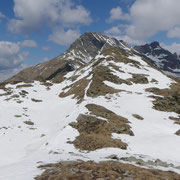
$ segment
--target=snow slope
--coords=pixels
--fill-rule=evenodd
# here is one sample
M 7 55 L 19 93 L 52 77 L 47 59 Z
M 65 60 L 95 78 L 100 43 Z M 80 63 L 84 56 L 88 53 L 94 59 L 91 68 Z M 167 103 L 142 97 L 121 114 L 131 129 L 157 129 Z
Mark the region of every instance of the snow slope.
M 141 68 L 136 68 L 133 64 L 113 61 L 114 57 L 100 54 L 90 63 L 82 69 L 66 74 L 66 81 L 48 87 L 37 81 L 34 82 L 32 87 L 27 87 L 17 88 L 17 85 L 23 85 L 23 83 L 12 85 L 5 85 L 13 92 L 9 95 L 0 96 L 0 148 L 0 180 L 31 180 L 42 172 L 37 168 L 40 164 L 57 162 L 64 160 L 91 160 L 98 161 L 106 159 L 107 156 L 115 154 L 119 157 L 128 157 L 132 155 L 145 160 L 153 160 L 160 159 L 165 162 L 172 163 L 176 166 L 180 166 L 180 157 L 179 153 L 180 145 L 180 138 L 174 134 L 179 128 L 179 125 L 174 124 L 168 117 L 170 116 L 179 117 L 176 113 L 158 111 L 153 108 L 152 100 L 149 96 L 153 94 L 145 91 L 146 88 L 157 87 L 161 89 L 168 88 L 174 81 L 169 78 L 159 71 L 151 67 L 138 56 L 132 55 L 127 58 L 138 62 Z M 132 130 L 135 136 L 113 134 L 113 138 L 119 138 L 128 144 L 127 150 L 123 150 L 115 148 L 106 148 L 94 151 L 80 151 L 66 141 L 73 141 L 79 134 L 77 130 L 72 128 L 68 123 L 76 121 L 78 114 L 89 113 L 85 106 L 91 103 L 100 105 L 128 119 L 131 123 Z M 73 82 L 68 78 L 76 75 L 80 76 L 74 81 L 77 81 L 85 77 L 91 80 L 86 89 L 86 93 L 89 88 L 93 77 L 89 74 L 93 71 L 93 65 L 100 59 L 104 59 L 98 66 L 102 65 L 111 68 L 114 74 L 126 80 L 132 77 L 132 72 L 138 74 L 145 74 L 149 81 L 149 84 L 134 84 L 130 85 L 124 84 L 116 84 L 109 81 L 103 82 L 108 86 L 125 91 L 114 94 L 108 94 L 94 98 L 90 97 L 85 94 L 84 99 L 79 105 L 76 100 L 72 95 L 62 98 L 58 97 L 60 93 L 68 90 L 62 89 L 68 86 Z M 131 114 L 140 114 L 145 120 L 137 120 Z M 19 97 L 11 95 L 16 95 L 22 92 L 22 90 L 26 91 L 28 95 Z M 162 168 L 165 170 L 172 170 L 180 173 L 180 169 L 170 168 Z M 110 64 L 114 64 L 117 68 L 110 67 Z M 108 57 L 112 57 L 112 61 L 107 61 Z M 0 94 L 5 93 L 4 90 L 0 90 Z M 42 101 L 36 102 L 32 99 L 40 100 Z M 156 79 L 156 83 L 152 81 L 152 79 Z M 27 124 L 30 120 L 31 125 Z M 83 69 L 85 73 L 81 73 Z M 19 100 L 23 102 L 18 103 Z

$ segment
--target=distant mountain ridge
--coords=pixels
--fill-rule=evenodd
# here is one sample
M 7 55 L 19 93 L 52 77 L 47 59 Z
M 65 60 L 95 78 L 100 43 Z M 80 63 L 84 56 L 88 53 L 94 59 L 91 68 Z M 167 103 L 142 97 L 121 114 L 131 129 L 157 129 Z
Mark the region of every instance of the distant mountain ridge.
M 140 53 L 146 56 L 155 66 L 159 68 L 166 73 L 166 74 L 175 76 L 180 78 L 180 58 L 175 52 L 174 54 L 169 51 L 165 49 L 160 46 L 159 42 L 154 41 L 152 43 L 139 46 L 135 46 L 134 49 Z

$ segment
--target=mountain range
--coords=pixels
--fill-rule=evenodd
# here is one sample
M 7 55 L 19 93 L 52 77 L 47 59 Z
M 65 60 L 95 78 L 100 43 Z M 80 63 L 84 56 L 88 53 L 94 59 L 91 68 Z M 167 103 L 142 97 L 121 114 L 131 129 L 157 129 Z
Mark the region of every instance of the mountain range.
M 33 66 L 22 71 L 16 75 L 11 78 L 7 80 L 8 82 L 17 81 L 30 81 L 35 79 L 41 77 L 46 80 L 51 80 L 57 75 L 63 74 L 72 70 L 72 71 L 86 64 L 94 58 L 98 53 L 105 49 L 112 48 L 126 49 L 130 49 L 136 54 L 144 57 L 149 60 L 152 64 L 160 69 L 165 73 L 176 77 L 180 77 L 180 57 L 176 53 L 174 54 L 169 51 L 162 48 L 158 42 L 153 42 L 150 44 L 140 46 L 136 46 L 133 48 L 123 41 L 120 41 L 114 38 L 108 37 L 99 33 L 88 32 L 79 37 L 66 51 L 57 57 L 47 62 Z
M 0 84 L 0 99 L 1 103 L 0 114 L 0 179 L 7 180 L 49 180 L 64 179 L 126 180 L 180 180 L 180 158 L 179 154 L 180 142 L 180 80 L 170 74 L 178 77 L 179 57 L 164 49 L 156 42 L 142 46 L 131 47 L 123 41 L 97 33 L 88 32 L 78 38 L 64 53 L 49 61 L 26 69 L 11 78 Z

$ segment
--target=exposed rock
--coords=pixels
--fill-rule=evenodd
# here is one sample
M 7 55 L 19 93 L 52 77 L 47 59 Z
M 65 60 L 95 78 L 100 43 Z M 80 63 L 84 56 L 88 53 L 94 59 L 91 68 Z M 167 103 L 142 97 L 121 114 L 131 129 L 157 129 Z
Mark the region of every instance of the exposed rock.
M 111 138 L 111 134 L 112 132 L 110 127 L 109 129 L 109 124 L 105 121 L 97 118 L 93 116 L 86 115 L 80 114 L 77 119 L 77 123 L 70 123 L 70 125 L 78 130 L 80 134 L 73 142 L 68 142 L 74 144 L 76 148 L 83 150 L 88 150 L 92 151 L 98 149 L 100 149 L 106 147 L 117 147 L 122 149 L 126 149 L 127 144 L 118 139 L 113 139 Z
M 31 121 L 24 121 L 25 124 L 29 125 L 33 125 L 35 124 Z
M 146 76 L 145 78 L 145 75 L 137 74 L 133 74 L 133 78 L 132 79 L 128 79 L 130 80 L 134 83 L 139 84 L 148 84 L 149 82 Z
M 176 118 L 177 117 L 170 116 L 169 119 L 175 121 L 175 124 L 179 124 L 180 126 L 180 117 Z
M 167 163 L 162 161 L 159 159 L 158 158 L 155 162 L 155 163 L 157 166 L 168 167 L 168 164 Z
M 30 99 L 34 102 L 42 102 L 42 100 L 34 99 L 36 98 L 32 98 Z
M 116 155 L 111 155 L 105 158 L 110 159 L 119 160 L 118 156 Z
M 65 92 L 60 93 L 59 97 L 60 96 L 61 97 L 66 97 L 70 95 L 74 95 L 73 98 L 77 98 L 78 99 L 78 103 L 80 103 L 83 99 L 85 95 L 85 90 L 88 85 L 90 81 L 91 80 L 89 80 L 85 78 L 82 79 L 76 82 L 69 87 L 67 87 L 63 90 L 69 89 L 68 91 L 64 93 Z
M 175 134 L 179 136 L 180 136 L 180 128 L 178 131 L 177 130 Z
M 137 114 L 133 114 L 132 116 L 137 119 L 139 120 L 143 120 L 144 118 L 141 116 Z
M 176 84 L 172 84 L 170 88 L 171 89 L 167 89 L 149 88 L 145 90 L 153 93 L 157 95 L 162 95 L 160 96 L 150 96 L 150 97 L 155 99 L 155 101 L 153 101 L 154 107 L 155 109 L 160 111 L 175 112 L 179 114 L 180 114 L 180 83 L 177 82 Z
M 33 87 L 33 85 L 31 84 L 24 84 L 22 85 L 17 85 L 16 88 L 31 87 Z

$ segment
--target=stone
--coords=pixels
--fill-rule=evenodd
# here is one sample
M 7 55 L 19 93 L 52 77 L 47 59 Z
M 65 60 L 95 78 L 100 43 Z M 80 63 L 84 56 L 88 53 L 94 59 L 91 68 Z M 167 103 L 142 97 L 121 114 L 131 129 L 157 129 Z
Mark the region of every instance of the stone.
M 174 133 L 177 135 L 180 136 L 180 129 Z

